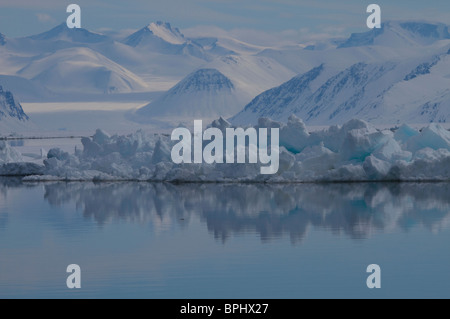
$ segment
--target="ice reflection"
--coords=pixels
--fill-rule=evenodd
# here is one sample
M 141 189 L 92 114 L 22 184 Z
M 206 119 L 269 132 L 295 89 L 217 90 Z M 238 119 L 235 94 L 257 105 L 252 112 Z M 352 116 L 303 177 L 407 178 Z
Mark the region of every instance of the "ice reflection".
M 132 183 L 99 184 L 87 183 L 56 183 L 45 185 L 45 199 L 52 205 L 73 203 L 87 218 L 95 220 L 100 226 L 113 221 L 121 221 L 143 223 L 152 223 L 157 228 L 178 225 L 188 225 L 191 218 L 198 217 L 205 223 L 209 231 L 217 239 L 224 241 L 233 236 L 241 233 L 256 232 L 265 241 L 289 235 L 293 243 L 301 242 L 305 237 L 309 228 L 324 229 L 338 235 L 344 234 L 354 239 L 367 239 L 374 233 L 403 230 L 408 231 L 419 225 L 435 233 L 448 225 L 450 218 L 450 184 L 309 184 L 267 185 L 245 184 L 186 184 L 180 185 L 166 184 Z
M 8 195 L 12 189 L 22 188 L 27 187 L 35 187 L 31 185 L 24 185 L 20 178 L 15 178 L 7 177 L 9 178 L 0 177 L 0 231 L 4 230 L 7 226 L 9 221 L 10 208 L 7 204 Z

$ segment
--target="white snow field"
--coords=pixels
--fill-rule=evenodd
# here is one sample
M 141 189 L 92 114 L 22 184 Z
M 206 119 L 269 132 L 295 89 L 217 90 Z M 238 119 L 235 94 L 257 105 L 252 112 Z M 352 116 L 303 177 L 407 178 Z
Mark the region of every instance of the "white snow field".
M 137 102 L 64 102 L 42 103 L 22 103 L 25 112 L 36 125 L 41 128 L 39 132 L 35 132 L 33 136 L 46 137 L 83 136 L 90 136 L 99 127 L 114 134 L 128 134 L 134 132 L 139 129 L 156 132 L 169 132 L 169 128 L 164 125 L 166 124 L 154 121 L 150 121 L 144 125 L 134 122 L 128 118 L 128 114 L 130 114 L 147 103 L 146 101 Z M 31 135 L 21 134 L 27 137 Z
M 403 125 L 395 130 L 379 130 L 367 122 L 360 120 L 351 120 L 341 126 L 333 126 L 321 131 L 309 132 L 303 122 L 293 115 L 286 124 L 261 117 L 256 127 L 280 128 L 280 167 L 276 175 L 260 175 L 260 164 L 174 164 L 171 159 L 171 149 L 174 144 L 168 135 L 149 134 L 141 131 L 128 135 L 116 135 L 112 136 L 98 129 L 93 138 L 82 138 L 83 148 L 69 153 L 57 148 L 50 150 L 41 165 L 19 163 L 20 154 L 15 154 L 7 143 L 2 143 L 0 175 L 34 175 L 25 177 L 26 181 L 62 180 L 67 181 L 116 181 L 125 180 L 148 181 L 189 182 L 265 182 L 269 183 L 292 182 L 340 182 L 363 181 L 450 181 L 450 133 L 438 124 L 431 124 L 419 131 L 407 125 Z M 223 131 L 232 125 L 223 118 L 211 124 Z

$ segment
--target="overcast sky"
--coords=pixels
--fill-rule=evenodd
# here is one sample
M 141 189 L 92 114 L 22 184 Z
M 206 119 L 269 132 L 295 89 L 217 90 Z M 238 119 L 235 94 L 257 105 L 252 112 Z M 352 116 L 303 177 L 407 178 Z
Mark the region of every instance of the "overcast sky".
M 210 26 L 237 33 L 241 31 L 257 36 L 265 32 L 274 36 L 299 37 L 324 36 L 328 35 L 333 36 L 346 35 L 350 32 L 366 30 L 367 6 L 372 3 L 377 3 L 382 7 L 382 20 L 404 20 L 417 19 L 442 22 L 450 24 L 450 0 L 385 0 L 381 1 L 339 0 L 213 0 L 166 0 L 162 1 L 146 0 L 0 0 L 0 32 L 10 37 L 25 36 L 45 31 L 56 25 L 65 21 L 67 17 L 66 8 L 68 4 L 75 3 L 82 7 L 82 27 L 92 30 L 112 29 L 110 30 L 138 29 L 153 21 L 166 21 L 179 28 L 189 32 L 209 29 L 203 26 Z

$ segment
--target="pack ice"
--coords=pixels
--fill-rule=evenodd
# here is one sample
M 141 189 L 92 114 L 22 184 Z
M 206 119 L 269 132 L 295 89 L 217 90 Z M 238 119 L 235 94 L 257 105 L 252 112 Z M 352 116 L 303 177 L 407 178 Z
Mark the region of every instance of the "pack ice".
M 292 115 L 286 123 L 277 122 L 267 118 L 261 118 L 255 128 L 280 128 L 280 168 L 276 175 L 261 175 L 259 164 L 172 164 L 170 154 L 173 143 L 167 135 L 149 135 L 142 131 L 126 136 L 111 136 L 99 129 L 92 138 L 82 138 L 83 150 L 76 150 L 73 155 L 54 148 L 48 152 L 47 158 L 43 161 L 42 174 L 25 177 L 26 181 L 50 180 L 85 181 L 131 180 L 140 181 L 198 182 L 336 182 L 361 181 L 450 181 L 450 133 L 438 124 L 431 124 L 419 131 L 407 125 L 389 130 L 380 130 L 365 121 L 353 119 L 341 126 L 332 126 L 321 131 L 309 132 L 303 121 Z M 211 126 L 224 130 L 232 125 L 222 118 L 213 122 Z

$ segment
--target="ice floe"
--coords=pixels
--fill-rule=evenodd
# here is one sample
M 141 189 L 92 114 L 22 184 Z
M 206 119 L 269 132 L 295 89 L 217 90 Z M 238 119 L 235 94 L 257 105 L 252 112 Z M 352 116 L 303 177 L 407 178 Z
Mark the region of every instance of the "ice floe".
M 321 131 L 309 132 L 304 123 L 297 117 L 291 116 L 286 124 L 265 118 L 260 119 L 256 128 L 280 128 L 280 165 L 277 175 L 260 175 L 260 164 L 173 164 L 170 154 L 174 143 L 169 136 L 149 134 L 141 131 L 126 136 L 112 135 L 98 129 L 93 138 L 82 138 L 83 149 L 70 154 L 58 149 L 51 149 L 41 167 L 29 166 L 30 172 L 24 172 L 28 167 L 0 166 L 0 174 L 9 175 L 7 170 L 20 171 L 22 175 L 29 175 L 24 180 L 31 181 L 49 180 L 86 181 L 130 180 L 143 181 L 193 182 L 337 182 L 362 181 L 450 181 L 450 133 L 438 124 L 431 124 L 419 131 L 407 125 L 391 130 L 380 130 L 362 120 L 352 120 L 341 126 L 332 126 Z M 20 155 L 5 143 L 0 141 L 0 164 L 20 162 Z M 210 125 L 224 130 L 232 125 L 225 120 L 219 119 Z

